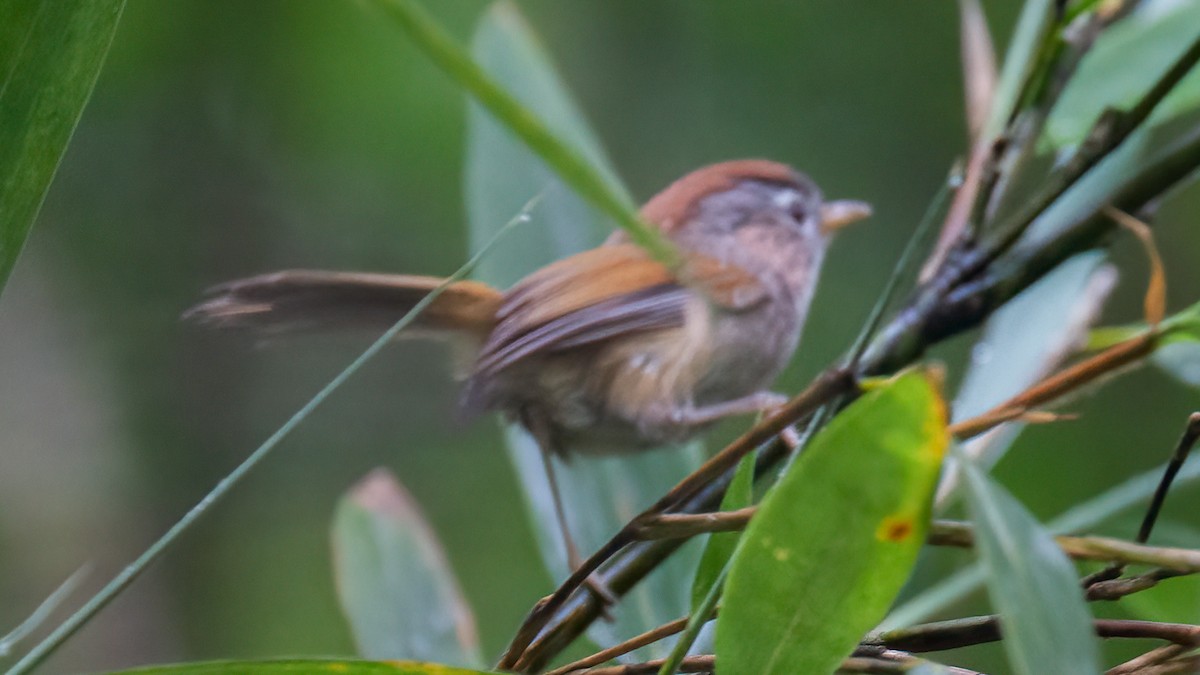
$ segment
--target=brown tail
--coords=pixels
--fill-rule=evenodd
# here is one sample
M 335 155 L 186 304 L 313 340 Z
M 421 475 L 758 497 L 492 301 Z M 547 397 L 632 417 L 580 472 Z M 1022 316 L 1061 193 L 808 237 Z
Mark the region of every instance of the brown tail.
M 398 320 L 445 280 L 436 277 L 304 270 L 289 270 L 229 282 L 210 289 L 209 299 L 187 311 L 183 318 L 222 328 L 241 328 L 272 335 L 350 328 L 384 330 Z M 419 330 L 458 333 L 477 338 L 485 336 L 491 329 L 502 295 L 496 289 L 478 282 L 462 281 L 452 284 L 415 319 L 413 327 Z

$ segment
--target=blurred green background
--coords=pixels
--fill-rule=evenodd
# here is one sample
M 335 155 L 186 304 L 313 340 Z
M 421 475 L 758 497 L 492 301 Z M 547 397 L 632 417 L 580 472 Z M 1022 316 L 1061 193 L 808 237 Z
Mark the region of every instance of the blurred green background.
M 383 17 L 354 2 L 197 0 L 165 2 L 130 0 L 105 68 L 0 307 L 0 631 L 15 624 L 80 563 L 91 562 L 90 592 L 132 558 L 365 346 L 366 336 L 294 340 L 261 349 L 244 336 L 206 333 L 177 319 L 209 284 L 288 266 L 447 274 L 464 258 L 462 164 L 465 100 Z M 800 355 L 781 388 L 792 391 L 848 344 L 909 233 L 964 144 L 955 3 L 657 1 L 520 1 L 635 196 L 642 200 L 692 167 L 732 157 L 763 156 L 794 164 L 813 175 L 830 195 L 869 199 L 877 217 L 843 236 L 831 253 Z M 302 426 L 276 456 L 51 661 L 50 671 L 95 670 L 186 659 L 347 654 L 352 648 L 332 590 L 327 530 L 335 500 L 351 483 L 377 464 L 391 467 L 424 506 L 476 611 L 486 654 L 494 656 L 534 600 L 549 590 L 493 420 L 463 428 L 454 421 L 455 394 L 440 346 L 408 342 L 378 359 Z M 1044 517 L 1164 458 L 1198 396 L 1155 371 L 1143 370 L 1072 406 L 1082 419 L 1030 430 L 997 473 L 1035 512 Z M 1167 203 L 1158 222 L 1176 310 L 1200 297 L 1196 227 L 1200 190 L 1191 187 Z M 1139 249 L 1124 240 L 1114 250 L 1124 278 L 1105 314 L 1113 322 L 1137 319 L 1146 269 Z M 465 43 L 486 1 L 425 3 Z M 1011 28 L 1018 2 L 985 3 L 1001 46 Z M 1172 496 L 1166 516 L 1186 522 L 1198 504 L 1193 491 Z M 961 338 L 937 351 L 956 378 L 969 342 Z M 988 665 L 994 649 L 967 654 L 975 665 Z

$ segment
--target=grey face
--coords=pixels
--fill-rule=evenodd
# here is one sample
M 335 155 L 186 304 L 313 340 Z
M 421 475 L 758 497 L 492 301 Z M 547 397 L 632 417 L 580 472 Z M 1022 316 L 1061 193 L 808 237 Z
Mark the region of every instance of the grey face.
M 783 231 L 780 235 L 800 235 L 805 238 L 820 237 L 820 207 L 822 198 L 819 189 L 807 180 L 785 183 L 749 180 L 740 183 L 737 188 L 713 194 L 703 199 L 688 227 L 711 235 L 730 234 L 744 227 L 760 228 L 765 226 L 780 227 Z

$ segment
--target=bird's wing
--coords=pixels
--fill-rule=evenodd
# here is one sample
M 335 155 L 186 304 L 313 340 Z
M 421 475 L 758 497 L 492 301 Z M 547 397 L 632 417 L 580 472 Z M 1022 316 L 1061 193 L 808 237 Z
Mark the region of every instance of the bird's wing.
M 546 353 L 593 344 L 621 335 L 683 326 L 686 306 L 697 290 L 713 304 L 731 310 L 745 309 L 766 297 L 758 277 L 743 268 L 708 257 L 690 253 L 678 277 L 635 244 L 616 244 L 586 251 L 544 267 L 517 284 L 507 294 L 496 316 L 498 321 L 479 354 L 474 373 L 486 378 L 537 352 Z

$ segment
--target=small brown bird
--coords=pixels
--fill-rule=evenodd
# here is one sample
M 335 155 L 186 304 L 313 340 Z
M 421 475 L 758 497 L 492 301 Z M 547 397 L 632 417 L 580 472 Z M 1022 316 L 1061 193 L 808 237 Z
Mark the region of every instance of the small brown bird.
M 549 454 L 631 452 L 686 440 L 722 417 L 771 410 L 785 399 L 768 388 L 795 352 L 831 233 L 870 214 L 869 205 L 854 201 L 825 202 L 812 180 L 785 165 L 763 160 L 741 160 L 712 165 L 688 174 L 651 199 L 640 212 L 645 221 L 661 229 L 679 249 L 683 263 L 674 273 L 618 232 L 601 246 L 569 257 L 535 271 L 505 292 L 471 280 L 451 284 L 413 323 L 421 334 L 463 338 L 474 352 L 461 400 L 467 411 L 498 410 L 527 429 L 542 446 L 553 486 Z M 444 280 L 423 276 L 294 270 L 237 280 L 214 288 L 209 299 L 185 315 L 214 326 L 248 328 L 270 334 L 350 327 L 386 329 Z
M 603 245 L 539 268 L 506 292 L 470 280 L 454 283 L 413 323 L 419 334 L 462 338 L 476 350 L 461 400 L 467 411 L 496 410 L 525 426 L 550 453 L 624 453 L 685 440 L 723 417 L 769 410 L 783 400 L 768 389 L 797 346 L 830 235 L 840 227 L 870 215 L 869 205 L 854 201 L 825 202 L 813 181 L 783 164 L 762 160 L 739 160 L 707 166 L 681 178 L 650 200 L 640 212 L 645 220 L 660 229 L 679 247 L 684 263 L 675 275 L 618 232 Z M 210 298 L 184 316 L 219 327 L 250 328 L 269 335 L 350 327 L 386 329 L 444 280 L 425 276 L 293 270 L 233 281 L 213 288 Z

